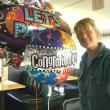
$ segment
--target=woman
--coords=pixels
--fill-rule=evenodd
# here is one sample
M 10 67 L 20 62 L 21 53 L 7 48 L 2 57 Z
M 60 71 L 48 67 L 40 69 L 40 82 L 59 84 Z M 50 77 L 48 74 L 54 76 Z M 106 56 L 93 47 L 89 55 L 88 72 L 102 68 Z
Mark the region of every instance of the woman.
M 82 57 L 82 59 L 80 65 L 80 73 L 79 80 L 80 96 L 79 94 L 80 100 L 80 110 L 110 110 L 110 50 L 107 48 L 101 43 L 99 41 L 100 34 L 93 20 L 89 18 L 85 18 L 77 22 L 74 28 L 74 30 L 81 45 L 87 50 Z

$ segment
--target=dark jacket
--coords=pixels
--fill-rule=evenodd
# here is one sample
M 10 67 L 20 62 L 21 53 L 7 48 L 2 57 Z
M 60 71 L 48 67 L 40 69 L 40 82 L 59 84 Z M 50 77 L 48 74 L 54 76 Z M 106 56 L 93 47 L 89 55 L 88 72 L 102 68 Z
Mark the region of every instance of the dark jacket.
M 98 55 L 93 59 L 91 64 L 88 69 L 86 66 L 87 58 L 88 55 L 86 51 L 82 57 L 82 60 L 80 64 L 80 73 L 79 80 L 80 96 L 80 100 L 81 110 L 110 110 L 110 50 L 107 48 L 101 43 L 100 44 L 100 51 Z

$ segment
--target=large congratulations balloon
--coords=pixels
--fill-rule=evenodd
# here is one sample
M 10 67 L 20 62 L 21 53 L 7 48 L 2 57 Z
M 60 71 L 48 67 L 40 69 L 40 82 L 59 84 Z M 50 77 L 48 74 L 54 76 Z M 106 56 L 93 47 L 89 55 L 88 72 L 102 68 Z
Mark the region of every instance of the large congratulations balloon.
M 37 47 L 33 45 L 32 46 L 28 46 L 25 51 L 25 61 L 28 69 L 26 69 L 30 76 L 34 77 L 36 81 L 41 82 L 45 83 L 43 84 L 53 85 L 62 83 L 68 79 L 69 75 L 71 75 L 75 66 L 77 62 L 77 54 L 75 50 L 70 48 L 70 49 L 65 48 L 65 49 L 61 47 L 62 48 L 50 47 Z M 69 44 L 68 48 L 72 45 L 70 44 Z M 68 45 L 64 46 L 67 47 L 67 46 Z
M 51 4 L 47 2 L 42 2 L 42 0 L 27 0 L 29 1 L 21 0 L 16 0 L 17 4 L 1 4 L 0 9 L 0 58 L 2 58 L 6 57 L 6 61 L 7 63 L 5 65 L 9 64 L 18 69 L 23 59 L 26 65 L 27 71 L 36 81 L 41 82 L 42 82 L 48 85 L 52 85 L 59 84 L 65 81 L 72 72 L 72 67 L 74 67 L 76 63 L 77 59 L 76 47 L 74 42 L 71 36 L 71 31 L 67 23 L 62 19 L 61 15 L 57 12 L 55 12 Z

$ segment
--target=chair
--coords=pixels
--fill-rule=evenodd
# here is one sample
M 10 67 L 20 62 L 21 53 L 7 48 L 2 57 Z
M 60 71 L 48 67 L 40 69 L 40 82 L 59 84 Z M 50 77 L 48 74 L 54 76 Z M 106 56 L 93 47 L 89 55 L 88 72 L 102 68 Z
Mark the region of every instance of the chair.
M 19 78 L 19 82 L 17 82 L 25 85 L 26 85 L 26 88 L 21 89 L 17 90 L 13 90 L 6 93 L 6 110 L 15 110 L 16 107 L 16 110 L 36 110 L 36 101 L 37 101 L 39 110 L 47 110 L 47 107 L 48 103 L 47 105 L 48 99 L 47 94 L 48 90 L 47 85 L 45 85 L 41 83 L 35 82 L 35 80 L 30 77 L 26 72 L 27 71 L 24 71 L 20 72 Z M 53 92 L 51 97 L 50 98 L 50 104 L 49 106 L 50 110 L 60 110 L 60 106 L 61 106 L 64 100 L 64 96 L 59 95 L 59 93 L 57 92 Z M 36 89 L 38 93 L 39 94 L 37 100 L 36 98 Z
M 70 98 L 72 99 L 65 100 L 62 106 L 63 106 L 63 110 L 79 110 L 79 98 Z

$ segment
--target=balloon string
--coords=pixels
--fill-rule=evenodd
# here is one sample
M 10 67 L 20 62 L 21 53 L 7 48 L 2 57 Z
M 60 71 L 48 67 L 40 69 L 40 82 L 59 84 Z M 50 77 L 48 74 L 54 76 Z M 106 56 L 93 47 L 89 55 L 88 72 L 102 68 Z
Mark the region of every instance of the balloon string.
M 37 88 L 36 91 L 36 110 L 38 110 L 38 97 Z
M 49 110 L 50 106 L 50 97 L 52 96 L 48 96 L 48 110 Z

